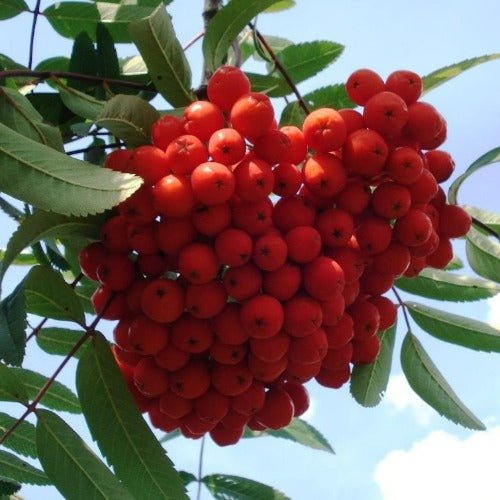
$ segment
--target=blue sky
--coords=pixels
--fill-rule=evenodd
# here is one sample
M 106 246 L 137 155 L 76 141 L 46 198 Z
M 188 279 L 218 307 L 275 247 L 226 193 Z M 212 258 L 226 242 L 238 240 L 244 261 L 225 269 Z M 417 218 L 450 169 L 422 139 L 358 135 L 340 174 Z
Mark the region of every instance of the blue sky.
M 428 499 L 435 500 L 445 498 L 494 500 L 500 490 L 500 480 L 493 464 L 500 464 L 500 365 L 498 355 L 479 353 L 439 342 L 415 328 L 415 333 L 460 397 L 489 428 L 484 432 L 474 432 L 461 428 L 441 417 L 414 395 L 402 376 L 398 353 L 406 329 L 400 320 L 390 385 L 383 401 L 377 408 L 363 409 L 351 398 L 347 385 L 339 390 L 330 390 L 309 384 L 313 407 L 306 417 L 332 443 L 337 455 L 307 449 L 287 441 L 268 438 L 242 441 L 235 447 L 219 448 L 208 440 L 205 452 L 204 473 L 217 472 L 246 476 L 274 486 L 295 500 L 350 498 L 368 500 Z M 419 2 L 298 0 L 296 7 L 278 14 L 260 16 L 258 26 L 262 33 L 278 35 L 296 42 L 318 40 L 336 41 L 346 46 L 345 51 L 338 61 L 309 81 L 298 86 L 303 94 L 321 86 L 345 81 L 352 71 L 361 67 L 370 67 L 385 77 L 395 69 L 410 69 L 422 75 L 464 59 L 500 51 L 498 24 L 500 5 L 496 0 Z M 455 177 L 479 156 L 500 144 L 500 61 L 493 61 L 472 69 L 428 94 L 424 99 L 435 105 L 448 122 L 448 139 L 442 147 L 453 155 L 456 163 Z M 465 183 L 459 197 L 460 202 L 500 212 L 498 189 L 499 170 L 497 165 L 487 168 Z M 180 41 L 185 44 L 202 29 L 201 16 L 202 1 L 175 0 L 169 8 Z M 32 18 L 27 14 L 3 24 L 0 52 L 26 64 L 28 51 L 27 37 L 18 38 L 17 33 L 28 33 Z M 44 20 L 39 19 L 35 63 L 49 56 L 70 53 L 70 44 L 54 36 Z M 168 443 L 168 453 L 180 469 L 196 472 L 200 442 L 179 439 Z M 446 305 L 448 310 L 500 325 L 500 303 L 498 299 L 474 304 Z M 34 344 L 29 349 L 26 367 L 41 366 L 44 373 L 49 374 L 58 360 L 41 355 Z M 202 47 L 199 43 L 186 53 L 192 63 L 194 85 L 200 80 Z M 59 494 L 49 489 L 23 488 L 21 493 L 28 499 L 57 499 Z M 22 271 L 11 269 L 7 275 L 5 293 L 18 281 Z M 0 246 L 4 247 L 13 226 L 3 217 Z M 74 363 L 64 370 L 60 380 L 73 388 Z M 88 439 L 88 433 L 79 418 L 68 417 L 68 422 Z M 123 55 L 135 53 L 133 47 L 120 47 Z M 463 255 L 463 245 L 455 244 L 458 254 Z

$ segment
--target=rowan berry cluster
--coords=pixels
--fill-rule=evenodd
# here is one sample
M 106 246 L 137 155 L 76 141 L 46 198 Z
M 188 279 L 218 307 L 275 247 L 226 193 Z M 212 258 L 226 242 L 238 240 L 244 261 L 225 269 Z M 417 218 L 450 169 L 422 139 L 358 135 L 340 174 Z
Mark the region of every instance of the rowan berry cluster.
M 449 153 L 438 149 L 446 137 L 446 122 L 432 105 L 418 100 L 423 86 L 419 76 L 409 71 L 396 71 L 385 80 L 367 68 L 354 72 L 345 84 L 349 97 L 363 110 L 321 108 L 310 113 L 301 127 L 276 125 L 273 107 L 267 95 L 251 91 L 249 80 L 237 67 L 221 67 L 208 82 L 208 101 L 197 101 L 188 106 L 181 117 L 166 114 L 152 126 L 152 144 L 112 152 L 106 159 L 106 167 L 142 176 L 144 185 L 120 205 L 102 228 L 101 239 L 80 251 L 82 273 L 101 284 L 92 298 L 95 310 L 106 319 L 118 320 L 113 332 L 115 357 L 140 411 L 147 412 L 153 425 L 167 432 L 179 428 L 186 437 L 197 438 L 208 432 L 218 445 L 237 443 L 246 427 L 256 430 L 279 429 L 307 410 L 309 399 L 304 384 L 313 378 L 324 387 L 339 388 L 350 379 L 352 365 L 374 362 L 380 348 L 379 333 L 395 323 L 396 307 L 385 295 L 399 276 L 415 277 L 426 265 L 442 269 L 452 257 L 451 239 L 466 234 L 471 220 L 463 209 L 446 203 L 440 183 L 449 178 L 455 165 Z

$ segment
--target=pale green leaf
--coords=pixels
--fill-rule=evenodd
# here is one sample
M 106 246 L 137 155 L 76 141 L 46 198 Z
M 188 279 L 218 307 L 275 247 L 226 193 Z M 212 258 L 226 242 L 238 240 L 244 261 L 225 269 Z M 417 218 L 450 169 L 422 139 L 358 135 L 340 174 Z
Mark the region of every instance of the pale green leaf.
M 461 401 L 430 358 L 419 341 L 412 333 L 408 332 L 404 339 L 401 351 L 401 365 L 409 384 L 415 392 L 420 397 L 440 414 L 454 422 L 468 428 L 478 430 L 484 430 L 485 426 Z
M 350 383 L 350 390 L 351 394 L 356 401 L 363 406 L 368 407 L 372 407 L 378 405 L 381 401 L 386 390 L 390 374 L 396 334 L 396 323 L 392 327 L 382 332 L 377 333 L 380 340 L 380 351 L 375 361 L 371 364 L 357 365 L 353 367 Z
M 500 238 L 500 214 L 491 212 L 480 208 L 468 205 L 462 206 L 471 216 L 497 233 Z M 490 233 L 485 233 L 484 229 L 477 225 L 473 222 L 478 230 L 486 234 Z
M 177 107 L 185 106 L 196 99 L 191 90 L 191 71 L 187 60 L 180 44 L 176 37 L 171 19 L 161 4 L 149 17 L 132 23 L 129 28 L 132 38 L 148 68 L 151 79 L 158 91 L 172 106 Z
M 280 1 L 281 0 L 230 0 L 223 8 L 218 11 L 208 24 L 203 41 L 203 54 L 208 73 L 212 73 L 216 68 L 220 66 L 226 56 L 231 45 L 237 38 L 239 34 L 254 17 L 261 12 Z
M 289 9 L 295 6 L 296 4 L 295 0 L 281 0 L 274 4 L 273 6 L 269 7 L 262 12 L 265 13 L 273 13 L 278 12 Z
M 141 186 L 142 179 L 132 175 L 115 172 L 110 169 L 99 168 L 85 162 L 67 156 L 21 135 L 0 123 L 0 187 L 5 193 L 45 210 L 66 214 L 80 215 L 95 214 L 115 206 L 129 196 Z
M 27 404 L 29 400 L 28 392 L 21 379 L 17 375 L 14 368 L 10 368 L 1 363 L 0 364 L 0 400 L 5 401 L 18 402 L 23 404 Z
M 472 227 L 469 231 L 466 237 L 466 253 L 468 262 L 473 270 L 478 274 L 483 277 L 494 281 L 500 284 L 500 243 L 486 236 Z
M 402 277 L 396 280 L 395 285 L 400 289 L 410 293 L 428 298 L 446 301 L 464 302 L 467 301 L 475 301 L 494 296 L 500 292 L 500 285 L 494 282 L 453 273 L 437 269 L 426 268 L 417 276 L 413 278 L 408 278 Z
M 459 270 L 464 268 L 464 266 L 463 262 L 458 256 L 454 255 L 452 259 L 447 265 L 444 269 L 449 271 L 453 270 Z
M 215 474 L 211 474 L 202 478 L 202 481 L 215 499 L 220 500 L 286 500 L 289 498 L 281 492 L 265 484 L 249 479 L 233 475 Z
M 12 293 L 0 302 L 0 358 L 10 364 L 17 365 L 21 365 L 24 357 L 26 337 L 25 331 L 26 327 L 26 321 L 25 298 L 23 288 L 23 282 L 16 287 Z
M 160 115 L 153 106 L 144 100 L 138 97 L 129 95 L 118 95 L 107 101 L 96 120 L 96 125 L 105 128 L 110 131 L 113 135 L 126 142 L 129 147 L 133 148 L 142 145 L 151 143 L 151 127 L 154 122 L 159 119 Z
M 35 427 L 29 422 L 23 420 L 2 444 L 5 447 L 19 454 L 33 458 L 37 457 L 35 438 Z M 2 435 L 16 423 L 18 419 L 17 419 L 0 411 L 0 436 Z
M 79 91 L 71 87 L 64 85 L 60 79 L 57 82 L 61 99 L 66 107 L 78 116 L 92 120 L 95 120 L 104 107 L 105 103 L 89 95 Z
M 51 484 L 50 480 L 44 472 L 38 469 L 21 459 L 11 453 L 0 450 L 0 470 L 2 475 L 19 482 L 23 484 L 46 485 Z
M 36 336 L 36 341 L 39 347 L 47 353 L 56 355 L 67 356 L 81 338 L 84 333 L 83 331 L 69 330 L 69 329 L 54 327 L 47 327 L 40 330 Z M 79 358 L 83 352 L 83 348 L 80 349 L 74 354 L 75 358 Z
M 37 410 L 36 441 L 39 459 L 45 471 L 55 486 L 66 499 L 81 500 L 79 499 L 92 500 L 102 499 L 111 500 L 132 500 L 133 498 L 128 491 L 76 433 L 57 415 L 47 410 Z
M 494 352 L 500 352 L 500 330 L 486 323 L 473 319 L 433 308 L 429 306 L 413 302 L 404 302 L 413 320 L 425 331 L 438 339 L 451 343 L 479 351 Z
M 36 257 L 30 252 L 22 252 L 12 261 L 12 265 L 21 266 L 30 266 L 38 264 Z M 5 250 L 0 248 L 0 262 L 4 261 L 5 254 Z
M 140 414 L 117 366 L 107 341 L 102 335 L 98 334 L 92 338 L 92 343 L 88 345 L 78 364 L 76 379 L 77 390 L 88 426 L 102 453 L 114 470 L 116 475 L 137 498 L 172 499 L 181 499 L 186 498 L 183 484 L 162 447 Z

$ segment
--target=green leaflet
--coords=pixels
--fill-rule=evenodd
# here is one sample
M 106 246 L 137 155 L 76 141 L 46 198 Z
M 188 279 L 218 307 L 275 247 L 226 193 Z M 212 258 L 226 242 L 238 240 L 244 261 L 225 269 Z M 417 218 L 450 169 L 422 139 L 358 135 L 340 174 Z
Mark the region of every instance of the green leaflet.
M 0 450 L 0 470 L 2 471 L 2 475 L 21 483 L 40 485 L 48 485 L 52 483 L 44 472 L 34 467 L 11 453 Z
M 232 475 L 216 474 L 211 474 L 202 478 L 202 481 L 215 499 L 222 500 L 287 500 L 289 497 L 277 490 L 269 486 L 250 479 Z
M 24 421 L 14 430 L 2 445 L 21 455 L 34 458 L 37 456 L 35 438 L 35 427 L 30 422 Z M 17 419 L 0 411 L 0 436 L 2 435 L 17 422 Z
M 458 397 L 428 355 L 419 341 L 412 333 L 408 332 L 404 339 L 401 351 L 401 364 L 405 375 L 410 385 L 415 392 L 419 396 L 440 414 L 458 424 L 471 429 L 484 430 L 485 426 L 463 403 Z
M 28 5 L 22 0 L 0 0 L 0 20 L 3 20 L 14 17 L 24 11 L 28 11 L 29 9 Z
M 466 237 L 466 253 L 468 262 L 474 271 L 481 276 L 494 281 L 500 284 L 500 243 L 486 236 L 473 227 L 469 231 Z
M 13 365 L 21 365 L 24 357 L 25 351 L 26 333 L 25 335 L 26 323 L 25 298 L 24 294 L 23 283 L 20 283 L 12 293 L 0 302 L 0 358 L 6 362 Z
M 396 324 L 387 330 L 382 332 L 377 333 L 380 340 L 380 351 L 374 363 L 366 365 L 357 365 L 353 367 L 350 383 L 350 390 L 351 394 L 356 401 L 363 406 L 368 407 L 372 407 L 378 405 L 381 401 L 389 380 L 396 334 Z
M 84 333 L 83 331 L 69 330 L 69 329 L 54 327 L 47 327 L 40 330 L 36 336 L 36 342 L 41 349 L 50 354 L 64 356 L 68 355 L 71 350 L 80 339 Z M 83 350 L 83 348 L 74 353 L 75 358 L 80 358 Z
M 27 389 L 23 383 L 22 379 L 19 378 L 13 368 L 9 368 L 0 362 L 0 401 L 7 401 L 18 402 L 23 404 L 27 404 L 29 400 L 29 397 Z

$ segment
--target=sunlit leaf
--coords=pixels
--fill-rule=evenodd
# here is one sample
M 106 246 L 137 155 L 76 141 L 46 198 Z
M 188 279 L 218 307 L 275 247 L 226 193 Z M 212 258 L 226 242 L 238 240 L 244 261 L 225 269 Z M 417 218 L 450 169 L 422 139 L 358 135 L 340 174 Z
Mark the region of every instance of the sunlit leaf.
M 264 12 L 265 13 L 273 13 L 282 11 L 294 7 L 296 4 L 295 0 L 281 0 L 272 6 L 267 8 Z
M 483 277 L 494 281 L 500 284 L 500 243 L 486 236 L 474 228 L 471 228 L 466 237 L 466 253 L 468 262 L 473 270 L 478 274 Z
M 466 205 L 462 207 L 473 217 L 494 231 L 500 236 L 500 214 L 494 213 L 477 207 Z M 475 225 L 476 229 L 477 229 L 485 234 L 490 234 L 485 232 L 483 228 Z
M 37 456 L 35 438 L 35 427 L 29 422 L 23 420 L 2 444 L 5 447 L 21 455 L 34 458 Z M 16 424 L 18 419 L 0 411 L 0 436 L 2 435 L 15 424 Z
M 279 491 L 269 486 L 253 480 L 233 475 L 215 474 L 204 476 L 202 481 L 215 499 L 220 500 L 285 500 L 289 498 Z
M 440 414 L 454 422 L 470 429 L 484 430 L 485 426 L 461 401 L 430 358 L 417 338 L 410 331 L 405 337 L 401 350 L 401 365 L 409 384 L 415 392 L 419 396 Z

